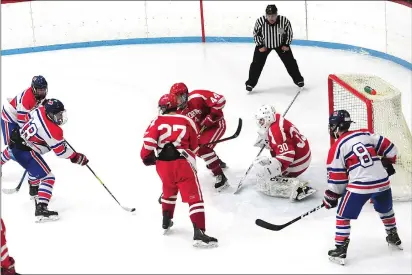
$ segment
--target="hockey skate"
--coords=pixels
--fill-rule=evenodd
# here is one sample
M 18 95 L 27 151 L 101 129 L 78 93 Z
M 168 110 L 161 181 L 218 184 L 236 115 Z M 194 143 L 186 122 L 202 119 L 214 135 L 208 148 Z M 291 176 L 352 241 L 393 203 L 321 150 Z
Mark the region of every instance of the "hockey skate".
M 36 207 L 35 212 L 36 222 L 39 223 L 50 221 L 55 221 L 59 219 L 58 212 L 48 210 L 48 205 L 45 203 L 37 203 L 37 199 L 35 199 L 35 203 Z
M 388 246 L 390 245 L 399 249 L 399 250 L 403 250 L 403 248 L 401 245 L 401 241 L 397 232 L 397 229 L 395 228 L 391 228 L 393 229 L 387 230 L 387 234 L 386 240 L 388 244 Z
M 348 246 L 350 241 L 348 237 L 344 242 L 343 245 L 336 245 L 336 247 L 334 250 L 330 250 L 328 253 L 329 257 L 329 260 L 335 263 L 337 263 L 341 265 L 345 265 L 345 263 L 347 252 Z
M 164 211 L 163 214 L 163 218 L 162 227 L 164 230 L 163 235 L 166 235 L 170 229 L 173 225 L 173 222 L 171 218 L 170 217 L 169 213 L 166 211 Z
M 223 174 L 221 174 L 216 176 L 216 182 L 214 186 L 217 191 L 220 192 L 224 189 L 228 187 L 229 185 L 226 176 Z
M 195 224 L 194 226 L 194 234 L 193 241 L 194 239 L 193 245 L 194 247 L 203 248 L 213 248 L 218 246 L 218 240 L 205 234 L 201 229 L 196 228 Z
M 37 185 L 33 185 L 29 184 L 29 190 L 30 200 L 35 200 L 37 198 L 38 194 L 39 186 Z

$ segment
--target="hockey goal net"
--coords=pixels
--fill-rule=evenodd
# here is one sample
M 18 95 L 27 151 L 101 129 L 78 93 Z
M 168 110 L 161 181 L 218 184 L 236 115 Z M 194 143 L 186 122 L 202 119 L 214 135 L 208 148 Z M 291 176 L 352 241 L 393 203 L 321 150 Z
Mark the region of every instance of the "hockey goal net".
M 350 130 L 365 129 L 384 136 L 391 140 L 396 146 L 398 150 L 397 164 L 394 165 L 396 172 L 391 178 L 391 185 L 394 200 L 403 201 L 412 200 L 412 136 L 402 112 L 401 99 L 401 94 L 399 90 L 377 76 L 353 74 L 341 74 L 337 75 L 329 75 L 328 79 L 329 107 L 329 114 L 336 110 L 345 109 L 350 113 L 352 120 L 356 122 L 351 125 Z M 370 94 L 365 91 L 366 85 L 372 88 L 376 91 L 375 95 Z M 331 145 L 335 141 L 331 138 Z

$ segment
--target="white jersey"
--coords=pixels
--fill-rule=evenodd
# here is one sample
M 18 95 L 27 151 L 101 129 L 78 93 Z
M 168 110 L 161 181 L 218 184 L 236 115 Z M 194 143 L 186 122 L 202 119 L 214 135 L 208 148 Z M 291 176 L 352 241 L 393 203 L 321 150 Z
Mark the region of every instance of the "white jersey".
M 333 145 L 330 149 L 327 162 L 328 180 L 328 189 L 338 194 L 343 194 L 345 189 L 353 193 L 363 194 L 367 194 L 385 191 L 390 188 L 390 183 L 388 175 L 380 160 L 380 156 L 389 159 L 392 163 L 396 162 L 397 149 L 388 139 L 382 136 L 368 132 L 368 131 L 359 130 L 357 131 L 350 131 L 343 134 Z
M 27 114 L 41 103 L 40 101 L 37 101 L 33 93 L 32 88 L 28 88 L 19 94 L 15 97 L 5 102 L 2 109 L 2 119 L 6 122 L 19 124 L 20 128 L 26 121 L 24 120 Z
M 32 149 L 36 152 L 40 154 L 44 154 L 52 150 L 53 150 L 56 155 L 62 158 L 69 158 L 73 156 L 74 152 L 67 144 L 63 136 L 63 130 L 59 126 L 48 119 L 45 112 L 45 108 L 42 106 L 37 108 L 30 112 L 27 116 L 27 121 L 20 130 L 20 134 L 23 139 L 26 143 L 26 145 Z

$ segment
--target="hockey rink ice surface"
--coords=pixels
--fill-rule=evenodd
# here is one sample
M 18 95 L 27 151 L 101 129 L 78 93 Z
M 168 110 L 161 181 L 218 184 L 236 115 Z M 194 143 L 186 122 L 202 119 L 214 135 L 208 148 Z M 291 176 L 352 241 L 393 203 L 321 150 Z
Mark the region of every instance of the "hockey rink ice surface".
M 55 51 L 2 57 L 1 100 L 14 96 L 29 86 L 33 75 L 42 74 L 50 84 L 48 98 L 59 98 L 67 108 L 68 122 L 63 127 L 66 139 L 74 148 L 88 157 L 90 166 L 123 206 L 136 208 L 135 215 L 124 211 L 112 198 L 89 170 L 49 153 L 45 158 L 56 177 L 53 197 L 49 209 L 59 211 L 60 221 L 40 224 L 34 222 L 34 203 L 30 201 L 26 181 L 19 193 L 1 196 L 2 215 L 6 224 L 9 253 L 16 259 L 16 271 L 23 274 L 36 274 L 91 273 L 95 274 L 170 273 L 358 273 L 411 273 L 411 202 L 397 202 L 394 206 L 399 234 L 405 250 L 401 251 L 387 247 L 384 228 L 378 215 L 370 204 L 366 204 L 358 220 L 352 222 L 351 240 L 346 267 L 328 261 L 327 251 L 334 248 L 335 210 L 322 209 L 279 232 L 268 231 L 255 225 L 255 218 L 261 218 L 273 223 L 284 223 L 320 204 L 327 186 L 325 162 L 329 147 L 327 81 L 328 74 L 350 73 L 378 75 L 402 91 L 403 109 L 409 128 L 411 128 L 411 100 L 412 80 L 411 71 L 388 61 L 345 51 L 296 46 L 292 48 L 307 85 L 286 115 L 308 139 L 312 150 L 312 164 L 301 178 L 309 181 L 319 191 L 303 202 L 291 203 L 285 199 L 269 197 L 259 193 L 254 188 L 254 175 L 251 171 L 241 194 L 233 195 L 234 188 L 259 151 L 253 144 L 257 136 L 254 115 L 259 106 L 265 103 L 274 104 L 280 114 L 284 112 L 297 90 L 275 52 L 270 55 L 255 91 L 248 96 L 244 87 L 254 49 L 254 44 L 216 44 L 202 44 L 136 45 Z M 161 184 L 154 167 L 145 167 L 140 158 L 143 133 L 156 114 L 158 100 L 176 82 L 185 82 L 190 89 L 208 89 L 224 95 L 227 101 L 224 111 L 227 123 L 226 137 L 236 130 L 238 117 L 243 118 L 243 128 L 239 138 L 216 145 L 216 152 L 229 167 L 226 171 L 231 187 L 218 194 L 213 187 L 214 179 L 200 158 L 197 162 L 200 182 L 204 193 L 207 233 L 219 239 L 219 248 L 203 250 L 192 247 L 193 232 L 188 213 L 188 206 L 178 199 L 173 226 L 168 236 L 163 236 L 161 208 L 157 201 L 161 191 Z M 2 169 L 2 188 L 15 188 L 23 173 L 23 169 L 11 160 Z

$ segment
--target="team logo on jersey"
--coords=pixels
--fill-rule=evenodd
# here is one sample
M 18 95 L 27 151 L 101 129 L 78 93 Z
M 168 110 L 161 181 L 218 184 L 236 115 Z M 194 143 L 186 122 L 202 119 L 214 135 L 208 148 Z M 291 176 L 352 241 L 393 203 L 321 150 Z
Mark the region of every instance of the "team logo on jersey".
M 196 116 L 203 113 L 202 112 L 202 111 L 198 109 L 195 109 L 193 110 L 189 112 L 188 112 L 186 116 L 192 119 Z

